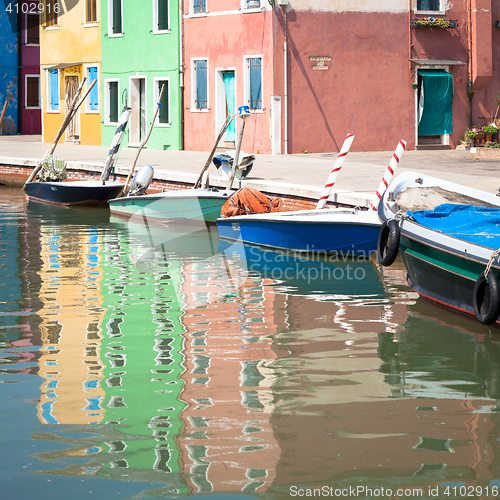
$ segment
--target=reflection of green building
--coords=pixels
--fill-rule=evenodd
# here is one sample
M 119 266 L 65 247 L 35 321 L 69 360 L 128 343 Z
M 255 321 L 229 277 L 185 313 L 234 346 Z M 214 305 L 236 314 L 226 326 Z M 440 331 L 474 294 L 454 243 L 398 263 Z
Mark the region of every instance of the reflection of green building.
M 180 414 L 185 405 L 180 401 L 182 364 L 183 330 L 176 292 L 179 288 L 180 276 L 176 263 L 153 266 L 149 272 L 140 272 L 130 260 L 130 251 L 123 233 L 119 230 L 120 241 L 112 241 L 104 248 L 102 265 L 104 272 L 102 287 L 105 307 L 107 311 L 102 327 L 101 358 L 104 365 L 102 388 L 106 394 L 102 403 L 105 413 L 102 423 L 112 425 L 116 432 L 108 434 L 115 437 L 99 447 L 89 450 L 108 453 L 109 459 L 98 475 L 113 476 L 111 469 L 121 469 L 119 475 L 131 475 L 157 472 L 177 474 L 181 472 L 180 453 L 176 443 L 176 437 L 182 430 Z M 123 249 L 122 256 L 116 254 L 117 248 Z

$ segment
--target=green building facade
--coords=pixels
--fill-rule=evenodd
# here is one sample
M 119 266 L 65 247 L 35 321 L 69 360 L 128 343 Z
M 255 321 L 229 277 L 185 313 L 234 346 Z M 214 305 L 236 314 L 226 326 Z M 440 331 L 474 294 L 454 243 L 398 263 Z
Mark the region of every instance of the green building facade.
M 111 144 L 118 123 L 122 108 L 127 105 L 132 109 L 127 129 L 123 138 L 122 147 L 138 147 L 147 137 L 154 117 L 162 86 L 163 92 L 158 115 L 146 146 L 148 149 L 163 150 L 181 150 L 180 62 L 179 15 L 179 0 L 153 0 L 146 2 L 138 2 L 134 0 L 104 0 L 101 4 L 102 76 L 102 142 L 104 146 Z

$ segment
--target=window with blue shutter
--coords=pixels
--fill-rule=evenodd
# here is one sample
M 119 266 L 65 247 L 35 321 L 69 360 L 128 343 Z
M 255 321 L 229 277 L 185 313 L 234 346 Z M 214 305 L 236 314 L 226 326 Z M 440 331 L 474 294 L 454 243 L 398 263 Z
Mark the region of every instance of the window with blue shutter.
M 439 11 L 440 9 L 440 0 L 417 0 L 417 10 L 426 11 Z
M 208 109 L 207 91 L 208 85 L 207 62 L 206 60 L 199 60 L 195 62 L 196 86 L 196 108 L 201 109 Z
M 98 111 L 99 107 L 98 102 L 99 88 L 98 81 L 91 90 L 88 97 L 89 101 L 89 109 L 92 111 Z M 97 75 L 98 67 L 88 67 L 88 85 L 90 86 L 94 80 L 97 80 Z
M 206 11 L 206 0 L 193 0 L 193 13 L 205 13 Z
M 262 63 L 261 58 L 249 58 L 249 107 L 252 109 L 262 109 Z
M 59 77 L 57 69 L 50 69 L 50 109 L 55 111 L 59 111 Z

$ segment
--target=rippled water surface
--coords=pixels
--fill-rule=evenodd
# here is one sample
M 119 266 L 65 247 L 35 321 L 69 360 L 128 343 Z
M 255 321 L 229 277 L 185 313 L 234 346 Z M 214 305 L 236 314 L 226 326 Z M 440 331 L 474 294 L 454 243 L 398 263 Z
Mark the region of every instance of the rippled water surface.
M 142 219 L 127 221 L 110 216 L 107 209 L 60 208 L 26 201 L 23 191 L 0 187 L 0 461 L 1 499 L 95 498 L 108 500 L 200 496 L 270 498 L 310 497 L 407 498 L 497 497 L 500 481 L 500 347 L 498 335 L 473 321 L 427 305 L 407 288 L 401 264 L 382 270 L 373 262 L 343 261 L 322 255 L 310 259 L 219 242 L 216 228 L 150 226 Z

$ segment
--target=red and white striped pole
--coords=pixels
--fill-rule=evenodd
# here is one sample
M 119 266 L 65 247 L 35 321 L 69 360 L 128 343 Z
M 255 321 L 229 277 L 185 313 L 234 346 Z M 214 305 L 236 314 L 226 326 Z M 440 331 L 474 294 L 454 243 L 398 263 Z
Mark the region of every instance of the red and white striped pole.
M 401 139 L 395 151 L 391 160 L 383 177 L 377 190 L 376 194 L 371 202 L 370 209 L 376 211 L 378 207 L 379 202 L 384 192 L 387 188 L 391 181 L 394 174 L 394 171 L 397 165 L 398 164 L 407 144 L 407 142 Z
M 316 209 L 321 209 L 325 207 L 328 198 L 330 194 L 332 188 L 342 167 L 345 158 L 350 148 L 355 136 L 351 134 L 348 134 L 345 140 L 339 153 L 336 161 L 325 186 L 322 195 L 319 200 L 317 204 Z

